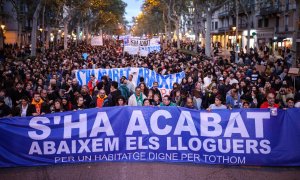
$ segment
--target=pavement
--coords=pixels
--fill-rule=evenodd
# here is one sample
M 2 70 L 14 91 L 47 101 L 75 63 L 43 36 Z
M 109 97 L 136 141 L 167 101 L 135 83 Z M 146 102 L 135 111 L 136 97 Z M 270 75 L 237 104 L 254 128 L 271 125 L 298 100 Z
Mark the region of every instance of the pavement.
M 183 163 L 128 163 L 113 162 L 109 163 L 89 163 L 81 164 L 61 165 L 37 167 L 0 168 L 0 180 L 24 180 L 28 179 L 33 180 L 66 180 L 70 179 L 75 180 L 92 180 L 96 179 L 119 180 L 149 180 L 153 179 L 158 180 L 193 180 L 206 179 L 239 180 L 243 179 L 248 180 L 296 180 L 300 179 L 300 167 L 266 167 L 244 166 L 231 166 L 209 165 L 199 165 L 187 163 L 183 164 Z

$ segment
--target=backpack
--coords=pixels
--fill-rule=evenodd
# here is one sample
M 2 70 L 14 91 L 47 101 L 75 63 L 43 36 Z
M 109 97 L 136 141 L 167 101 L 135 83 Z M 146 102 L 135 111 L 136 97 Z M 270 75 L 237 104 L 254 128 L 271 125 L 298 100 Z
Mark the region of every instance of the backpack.
M 127 100 L 128 100 L 130 96 L 130 92 L 126 85 L 120 85 L 118 89 L 121 91 L 121 95 Z

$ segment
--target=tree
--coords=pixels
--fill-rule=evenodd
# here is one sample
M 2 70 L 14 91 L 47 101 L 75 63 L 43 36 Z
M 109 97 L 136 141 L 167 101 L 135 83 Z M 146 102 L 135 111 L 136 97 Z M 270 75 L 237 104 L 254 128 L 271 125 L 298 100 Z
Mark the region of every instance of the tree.
M 211 37 L 210 39 L 211 33 L 211 28 L 212 18 L 213 12 L 214 12 L 228 2 L 228 0 L 198 0 L 193 3 L 198 4 L 200 4 L 199 5 L 204 13 L 205 13 L 206 20 L 205 39 L 205 54 L 207 57 L 211 57 Z
M 37 22 L 39 15 L 40 12 L 42 7 L 42 0 L 38 0 L 37 2 L 37 6 L 33 15 L 32 22 L 31 40 L 31 56 L 36 56 L 36 46 L 37 36 L 36 38 L 37 32 Z

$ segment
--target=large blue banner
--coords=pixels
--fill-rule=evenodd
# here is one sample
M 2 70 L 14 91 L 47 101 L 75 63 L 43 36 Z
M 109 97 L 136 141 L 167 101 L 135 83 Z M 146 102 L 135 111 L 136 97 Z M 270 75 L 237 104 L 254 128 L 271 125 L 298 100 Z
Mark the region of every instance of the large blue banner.
M 102 76 L 107 75 L 111 80 L 119 82 L 122 76 L 125 76 L 127 79 L 131 74 L 133 77 L 132 82 L 136 87 L 140 82 L 140 77 L 143 77 L 145 82 L 147 86 L 151 88 L 153 84 L 153 82 L 158 82 L 158 87 L 161 91 L 162 95 L 167 94 L 173 89 L 173 85 L 175 82 L 180 84 L 182 80 L 185 76 L 185 72 L 184 71 L 179 73 L 164 75 L 159 74 L 154 71 L 147 68 L 132 68 L 126 67 L 128 68 L 123 68 L 101 69 L 88 69 L 76 70 L 75 73 L 76 78 L 78 81 L 80 85 L 86 85 L 90 80 L 90 75 L 94 75 L 96 79 L 100 81 Z
M 204 164 L 249 165 L 276 166 L 300 166 L 300 121 L 299 117 L 300 109 L 279 110 L 277 115 L 273 116 L 268 109 L 263 110 L 257 109 L 216 110 L 211 112 L 191 110 L 183 108 L 171 107 L 115 107 L 113 108 L 89 109 L 80 111 L 51 114 L 38 117 L 16 118 L 6 118 L 0 120 L 0 167 L 27 166 L 33 166 L 72 163 L 90 162 L 129 161 L 142 162 L 140 161 L 184 162 Z

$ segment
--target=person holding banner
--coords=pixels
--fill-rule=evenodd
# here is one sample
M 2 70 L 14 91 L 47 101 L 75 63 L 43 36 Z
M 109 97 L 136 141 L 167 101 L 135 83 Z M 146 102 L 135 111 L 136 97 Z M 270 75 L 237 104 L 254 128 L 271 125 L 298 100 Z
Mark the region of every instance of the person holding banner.
M 210 111 L 214 109 L 227 109 L 227 107 L 226 106 L 222 104 L 222 96 L 221 95 L 217 95 L 215 98 L 215 103 L 210 105 L 208 109 L 206 110 Z
M 35 111 L 36 115 L 41 115 L 46 114 L 50 112 L 49 106 L 42 100 L 40 94 L 37 92 L 35 92 L 34 95 L 34 97 L 31 104 L 35 107 Z
M 90 105 L 90 107 L 96 107 L 100 108 L 104 107 L 109 106 L 108 96 L 106 94 L 104 89 L 100 89 L 102 90 L 99 90 L 97 95 L 94 96 L 92 101 Z
M 262 104 L 260 107 L 261 108 L 279 108 L 279 105 L 275 103 L 275 95 L 272 93 L 268 93 L 267 97 L 267 101 L 266 101 L 263 103 Z
M 165 95 L 163 98 L 161 104 L 160 102 L 160 106 L 178 106 L 176 104 L 171 101 L 171 97 L 169 95 Z
M 13 110 L 13 116 L 22 116 L 20 117 L 32 116 L 36 115 L 35 111 L 35 107 L 31 104 L 29 102 L 29 98 L 27 96 L 23 96 L 20 100 L 21 103 Z
M 77 97 L 77 102 L 76 100 L 77 104 L 74 105 L 72 109 L 75 111 L 77 110 L 81 110 L 86 109 L 85 105 L 84 104 L 84 98 L 80 95 L 78 96 Z
M 143 104 L 143 102 L 146 97 L 142 92 L 141 94 L 141 89 L 139 86 L 135 88 L 135 93 L 132 95 L 130 97 L 128 101 L 128 106 L 142 106 Z

